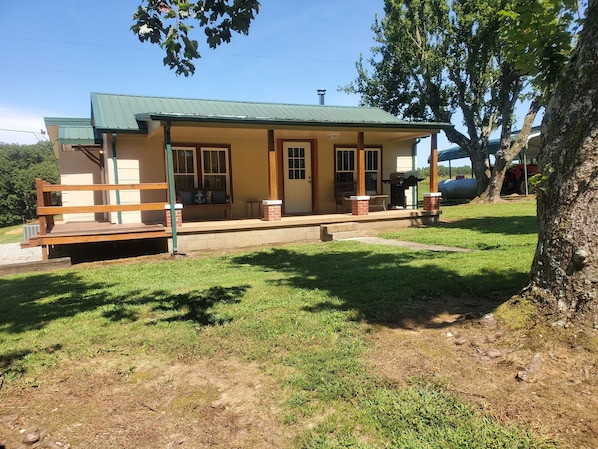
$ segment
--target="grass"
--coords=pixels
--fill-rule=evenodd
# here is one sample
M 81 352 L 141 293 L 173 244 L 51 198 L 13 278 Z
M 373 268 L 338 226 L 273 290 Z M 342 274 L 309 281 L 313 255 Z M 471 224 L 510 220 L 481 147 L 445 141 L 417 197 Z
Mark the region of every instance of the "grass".
M 367 341 L 378 325 L 399 326 L 396 310 L 407 302 L 445 295 L 486 295 L 490 292 L 506 299 L 525 283 L 534 249 L 535 237 L 532 202 L 485 207 L 458 206 L 444 210 L 451 223 L 437 227 L 401 230 L 385 237 L 472 248 L 472 253 L 436 253 L 352 242 L 292 245 L 230 255 L 145 263 L 129 263 L 0 278 L 0 373 L 9 385 L 42 383 L 45 373 L 70 362 L 92 360 L 100 354 L 124 354 L 133 358 L 141 356 L 169 362 L 202 358 L 232 359 L 255 363 L 281 386 L 280 420 L 283 425 L 302 428 L 292 445 L 298 448 L 435 448 L 439 447 L 496 448 L 554 447 L 525 429 L 501 426 L 495 419 L 479 413 L 438 385 L 424 383 L 401 389 L 370 372 L 362 360 L 369 349 Z
M 0 244 L 16 243 L 20 243 L 23 239 L 23 235 L 21 230 L 23 225 L 17 225 L 13 226 L 4 227 L 0 228 Z

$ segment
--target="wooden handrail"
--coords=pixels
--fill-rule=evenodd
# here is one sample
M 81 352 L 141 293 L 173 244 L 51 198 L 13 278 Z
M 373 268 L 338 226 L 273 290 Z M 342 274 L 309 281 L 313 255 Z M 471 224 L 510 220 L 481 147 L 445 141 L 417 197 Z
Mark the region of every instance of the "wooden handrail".
M 51 192 L 76 191 L 101 191 L 124 190 L 167 190 L 169 185 L 165 182 L 151 183 L 117 184 L 97 184 L 67 185 L 51 184 L 38 178 L 36 182 L 37 198 L 38 202 L 37 213 L 40 223 L 40 234 L 44 235 L 48 230 L 52 229 L 54 222 L 54 215 L 74 213 L 103 213 L 137 211 L 151 211 L 164 210 L 165 202 L 140 203 L 136 204 L 106 204 L 86 206 L 55 206 L 51 205 Z
M 46 237 L 54 226 L 54 216 L 61 214 L 122 212 L 137 211 L 153 211 L 164 210 L 166 202 L 157 202 L 133 204 L 105 204 L 85 206 L 52 206 L 52 192 L 75 191 L 103 191 L 136 190 L 144 191 L 149 190 L 168 190 L 167 182 L 149 183 L 109 184 L 55 185 L 37 178 L 36 183 L 37 200 L 38 202 L 37 213 L 40 225 L 39 240 L 45 242 Z M 45 261 L 48 257 L 48 243 L 42 243 L 42 257 Z M 60 241 L 66 243 L 73 242 L 72 237 L 64 237 L 63 240 L 52 239 L 52 244 L 56 244 Z M 135 234 L 136 238 L 155 235 L 149 232 Z M 103 241 L 97 237 L 85 237 L 91 241 Z M 124 238 L 129 239 L 131 235 L 127 234 Z
M 74 213 L 97 213 L 116 212 L 139 211 L 147 211 L 164 210 L 166 202 L 161 202 L 159 203 L 124 204 L 114 205 L 104 205 L 82 206 L 42 206 L 37 208 L 38 215 L 54 215 Z
M 99 191 L 122 190 L 166 190 L 168 187 L 167 183 L 163 182 L 157 183 L 130 184 L 106 184 L 84 185 L 55 185 L 44 182 L 42 182 L 42 192 L 78 191 Z

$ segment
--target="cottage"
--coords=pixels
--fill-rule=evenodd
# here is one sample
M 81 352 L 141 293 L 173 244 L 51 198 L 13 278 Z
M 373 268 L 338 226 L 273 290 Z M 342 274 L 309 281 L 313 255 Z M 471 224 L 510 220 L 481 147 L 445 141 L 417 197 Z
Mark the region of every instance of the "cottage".
M 91 93 L 91 119 L 45 118 L 46 126 L 60 164 L 61 186 L 123 185 L 122 189 L 85 190 L 72 188 L 62 190 L 63 222 L 158 223 L 179 226 L 187 223 L 260 217 L 263 221 L 277 221 L 283 217 L 342 213 L 367 214 L 372 206 L 385 210 L 390 189 L 383 181 L 393 173 L 414 169 L 417 139 L 435 135 L 450 124 L 402 121 L 378 108 L 238 102 Z M 411 189 L 407 191 L 406 207 L 416 207 L 416 198 Z M 126 205 L 160 203 L 167 208 L 143 207 L 136 209 Z M 120 205 L 115 208 L 76 209 L 87 205 Z M 148 184 L 156 188 L 140 189 L 135 187 Z

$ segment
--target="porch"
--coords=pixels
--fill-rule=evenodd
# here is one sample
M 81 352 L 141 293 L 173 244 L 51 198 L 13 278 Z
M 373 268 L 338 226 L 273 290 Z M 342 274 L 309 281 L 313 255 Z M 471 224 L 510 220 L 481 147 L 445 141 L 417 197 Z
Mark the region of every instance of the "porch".
M 280 204 L 264 205 L 266 209 L 272 207 L 277 208 L 280 215 L 272 220 L 265 219 L 268 212 L 264 210 L 264 217 L 211 220 L 205 221 L 182 222 L 182 210 L 171 211 L 168 204 L 162 202 L 152 203 L 76 206 L 52 206 L 51 193 L 67 190 L 113 191 L 128 190 L 167 190 L 166 183 L 133 184 L 127 185 L 53 185 L 38 179 L 37 186 L 40 233 L 32 236 L 23 246 L 41 246 L 44 260 L 55 255 L 64 255 L 66 246 L 73 245 L 92 244 L 106 242 L 126 242 L 161 239 L 167 243 L 169 252 L 176 254 L 197 251 L 226 249 L 305 241 L 333 240 L 335 232 L 366 235 L 388 228 L 436 223 L 440 213 L 437 207 L 425 210 L 405 209 L 387 209 L 367 211 L 368 200 L 356 199 L 355 203 L 365 203 L 365 213 L 347 212 L 324 214 L 286 215 L 280 214 Z M 122 223 L 121 219 L 109 221 L 110 214 L 128 211 L 156 211 L 161 209 L 164 213 L 166 225 L 162 223 Z M 72 214 L 97 214 L 105 219 L 93 221 L 74 221 L 66 222 L 55 220 L 55 215 Z M 171 226 L 174 217 L 175 227 Z
M 375 211 L 363 216 L 356 216 L 349 213 L 342 213 L 300 216 L 284 216 L 278 221 L 265 221 L 259 218 L 224 219 L 222 220 L 184 223 L 177 226 L 177 248 L 175 252 L 173 245 L 172 229 L 159 224 L 115 224 L 108 222 L 81 222 L 65 223 L 58 221 L 43 235 L 33 235 L 27 244 L 21 245 L 26 247 L 39 246 L 45 248 L 45 258 L 62 257 L 69 254 L 69 248 L 85 248 L 85 244 L 91 249 L 93 244 L 106 243 L 130 243 L 134 241 L 147 242 L 161 239 L 165 242 L 162 246 L 172 253 L 183 254 L 202 251 L 221 250 L 298 242 L 312 242 L 334 240 L 342 236 L 358 236 L 373 235 L 388 229 L 437 223 L 440 211 L 410 210 L 397 210 Z
M 185 253 L 197 251 L 227 249 L 286 243 L 333 240 L 335 231 L 339 234 L 370 235 L 389 229 L 438 223 L 440 210 L 430 210 L 396 209 L 370 212 L 366 215 L 354 215 L 350 213 L 341 213 L 293 216 L 283 216 L 277 221 L 266 221 L 260 218 L 248 218 L 228 220 L 184 223 L 177 227 L 177 253 Z M 169 252 L 174 252 L 172 237 L 169 237 Z

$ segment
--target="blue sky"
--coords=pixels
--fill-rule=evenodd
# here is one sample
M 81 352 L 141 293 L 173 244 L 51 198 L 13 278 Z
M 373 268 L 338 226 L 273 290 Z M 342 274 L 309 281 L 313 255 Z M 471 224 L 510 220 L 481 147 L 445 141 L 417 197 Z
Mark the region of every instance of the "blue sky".
M 90 92 L 169 96 L 210 99 L 308 104 L 318 104 L 317 89 L 326 89 L 326 104 L 357 106 L 360 98 L 338 91 L 339 86 L 348 85 L 356 76 L 355 64 L 361 53 L 367 57 L 374 43 L 371 28 L 376 14 L 382 16 L 384 0 L 262 0 L 260 12 L 252 25 L 248 36 L 234 35 L 232 41 L 213 50 L 201 43 L 202 30 L 194 35 L 200 40 L 201 59 L 196 62 L 196 73 L 192 78 L 178 77 L 162 64 L 163 52 L 158 46 L 140 42 L 130 30 L 132 14 L 139 4 L 136 0 L 67 0 L 49 1 L 40 0 L 27 3 L 29 9 L 24 13 L 22 2 L 4 2 L 0 23 L 0 80 L 3 86 L 0 98 L 0 142 L 29 144 L 37 142 L 40 130 L 44 128 L 43 117 L 90 117 Z M 419 148 L 419 166 L 426 166 L 430 143 L 423 141 Z M 439 149 L 451 146 L 441 133 L 439 140 Z

